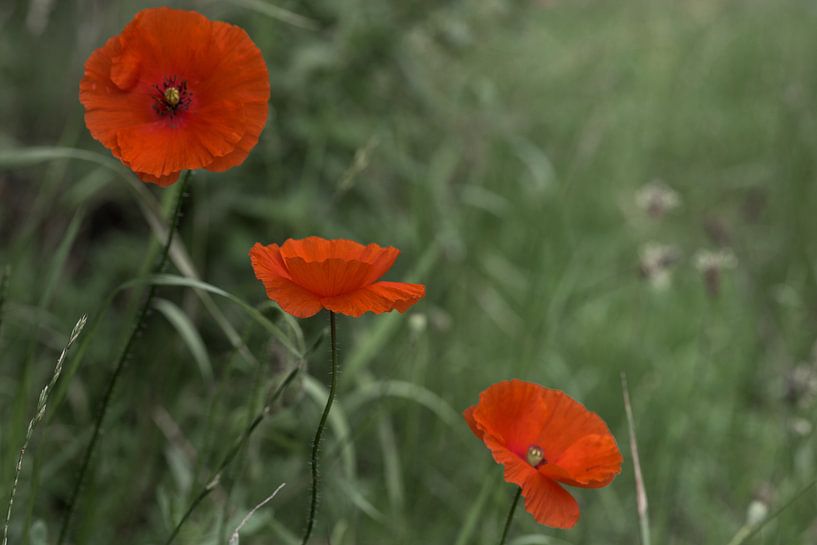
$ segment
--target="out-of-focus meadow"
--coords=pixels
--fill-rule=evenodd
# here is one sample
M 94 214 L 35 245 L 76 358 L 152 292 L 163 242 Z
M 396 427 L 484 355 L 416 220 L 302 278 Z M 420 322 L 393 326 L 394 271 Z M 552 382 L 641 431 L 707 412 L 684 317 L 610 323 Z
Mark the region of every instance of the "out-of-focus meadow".
M 795 495 L 817 477 L 817 305 L 817 32 L 817 4 L 803 0 L 460 1 L 309 0 L 271 4 L 263 0 L 172 3 L 244 27 L 263 52 L 270 70 L 272 115 L 256 149 L 242 166 L 223 174 L 197 172 L 192 179 L 171 268 L 175 285 L 160 285 L 154 310 L 117 388 L 73 523 L 71 543 L 161 543 L 292 365 L 304 364 L 307 371 L 291 384 L 183 528 L 177 544 L 225 544 L 240 519 L 284 481 L 287 486 L 242 529 L 241 543 L 298 543 L 308 504 L 310 442 L 321 410 L 328 370 L 325 315 L 290 322 L 267 301 L 246 256 L 252 244 L 314 234 L 398 246 L 403 252 L 387 279 L 426 282 L 429 296 L 405 314 L 338 319 L 342 372 L 338 399 L 322 454 L 324 490 L 314 542 L 337 544 L 496 544 L 513 492 L 487 450 L 470 433 L 459 413 L 493 382 L 515 376 L 565 391 L 605 418 L 626 456 L 623 472 L 608 489 L 576 491 L 583 517 L 572 531 L 547 530 L 520 509 L 511 532 L 511 545 L 638 543 L 640 526 L 619 373 L 629 379 L 654 544 L 738 544 L 764 514 L 786 509 L 744 542 L 787 545 L 817 543 L 817 490 Z M 0 506 L 4 511 L 27 426 L 73 324 L 85 312 L 89 323 L 69 357 L 24 460 L 9 542 L 36 545 L 54 543 L 104 389 L 130 327 L 143 284 L 126 283 L 147 273 L 160 246 L 149 225 L 171 206 L 174 192 L 136 182 L 86 131 L 77 94 L 84 60 L 148 3 L 92 0 L 5 0 L 0 7 L 0 266 L 9 268 L 0 327 Z M 270 322 L 285 331 L 303 361 L 270 335 Z

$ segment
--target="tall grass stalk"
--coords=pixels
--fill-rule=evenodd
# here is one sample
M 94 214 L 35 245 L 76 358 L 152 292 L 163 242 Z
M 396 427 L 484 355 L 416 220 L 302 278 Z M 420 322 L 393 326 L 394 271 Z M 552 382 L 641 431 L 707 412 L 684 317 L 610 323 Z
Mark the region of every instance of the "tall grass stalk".
M 329 311 L 330 325 L 330 349 L 331 353 L 330 386 L 326 404 L 317 429 L 313 444 L 311 460 L 312 476 L 312 482 L 310 508 L 306 528 L 302 542 L 302 545 L 306 545 L 312 532 L 317 511 L 319 479 L 318 468 L 319 450 L 321 439 L 335 395 L 338 370 L 337 343 L 336 334 L 336 316 L 334 312 Z
M 92 436 L 84 452 L 79 473 L 75 482 L 62 523 L 57 541 L 57 545 L 62 545 L 67 537 L 72 517 L 97 443 L 99 439 L 103 422 L 111 399 L 116 386 L 137 338 L 143 327 L 154 297 L 156 289 L 156 284 L 150 284 L 145 295 L 144 300 L 136 315 L 136 319 L 122 351 L 118 358 L 111 377 L 108 382 L 94 425 Z M 190 171 L 184 171 L 178 184 L 178 193 L 173 213 L 169 225 L 168 235 L 159 258 L 153 270 L 153 274 L 160 274 L 165 268 L 175 232 L 180 221 L 182 204 L 190 175 Z
M 269 397 L 262 410 L 258 413 L 223 459 L 216 470 L 188 508 L 164 544 L 170 545 L 176 538 L 184 524 L 203 500 L 212 492 L 219 483 L 223 473 L 247 442 L 254 431 L 266 416 L 270 413 L 272 405 L 296 376 L 300 368 L 295 367 Z
M 642 545 L 650 545 L 650 528 L 648 508 L 648 501 L 643 479 L 638 450 L 634 419 L 631 404 L 626 374 L 622 371 L 621 376 L 621 380 L 624 403 L 628 427 L 630 448 L 634 470 L 636 489 L 636 498 L 641 540 Z
M 84 314 L 76 323 L 65 346 L 59 356 L 53 373 L 49 382 L 41 391 L 39 396 L 35 415 L 29 422 L 23 445 L 19 453 L 15 469 L 15 474 L 8 503 L 6 516 L 4 524 L 2 545 L 7 545 L 9 528 L 16 493 L 25 453 L 28 447 L 35 428 L 42 419 L 46 411 L 49 394 L 55 385 L 61 374 L 66 355 L 81 333 L 88 319 Z

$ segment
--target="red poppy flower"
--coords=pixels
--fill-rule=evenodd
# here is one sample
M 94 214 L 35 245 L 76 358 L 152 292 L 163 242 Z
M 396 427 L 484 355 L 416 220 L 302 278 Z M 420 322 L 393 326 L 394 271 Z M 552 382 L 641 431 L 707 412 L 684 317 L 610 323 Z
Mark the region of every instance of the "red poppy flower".
M 267 70 L 261 53 L 243 29 L 230 24 L 209 20 L 199 13 L 165 8 L 141 10 L 119 35 L 112 37 L 88 58 L 80 85 L 80 100 L 85 108 L 85 122 L 92 135 L 144 181 L 166 186 L 175 182 L 182 170 L 205 168 L 212 171 L 224 171 L 242 163 L 255 145 L 266 122 L 270 89 Z
M 399 249 L 371 244 L 365 246 L 350 240 L 327 240 L 316 236 L 300 240 L 289 239 L 280 246 L 276 244 L 264 245 L 256 243 L 250 251 L 251 262 L 256 276 L 264 285 L 269 298 L 277 302 L 283 310 L 299 318 L 311 317 L 323 308 L 338 313 L 357 317 L 368 311 L 378 314 L 397 309 L 401 314 L 425 295 L 425 285 L 378 281 L 391 267 L 399 254 Z
M 562 392 L 519 380 L 512 380 L 494 384 L 480 394 L 480 402 L 464 411 L 464 416 L 473 433 L 487 445 L 497 463 L 503 464 L 505 480 L 521 487 L 527 511 L 541 524 L 558 528 L 571 528 L 579 519 L 579 508 L 577 502 L 560 484 L 588 488 L 598 488 L 608 485 L 621 470 L 622 458 L 614 438 L 601 418 Z

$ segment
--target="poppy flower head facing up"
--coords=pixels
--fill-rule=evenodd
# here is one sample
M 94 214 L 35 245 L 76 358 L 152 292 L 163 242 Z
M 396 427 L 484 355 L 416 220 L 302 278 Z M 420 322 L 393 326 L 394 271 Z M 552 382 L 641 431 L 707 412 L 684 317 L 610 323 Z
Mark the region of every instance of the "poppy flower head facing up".
M 231 24 L 210 20 L 198 13 L 167 8 L 151 8 L 139 12 L 120 34 L 111 38 L 88 58 L 80 85 L 80 101 L 85 109 L 85 123 L 92 135 L 144 181 L 166 186 L 175 182 L 182 170 L 203 168 L 213 171 L 224 171 L 242 163 L 255 145 L 266 122 L 270 89 L 268 72 L 261 54 L 244 30 Z
M 601 418 L 562 392 L 519 380 L 498 382 L 482 392 L 478 403 L 464 411 L 464 416 L 473 433 L 485 443 L 496 462 L 504 465 L 504 479 L 521 487 L 527 511 L 541 524 L 558 528 L 570 528 L 579 520 L 579 505 L 563 485 L 590 488 L 597 488 L 607 486 L 621 470 L 622 458 L 614 438 Z
M 299 318 L 311 317 L 322 309 L 355 317 L 367 312 L 378 314 L 397 309 L 401 314 L 425 295 L 425 285 L 378 281 L 391 267 L 400 253 L 395 247 L 382 247 L 376 244 L 363 245 L 350 240 L 329 240 L 317 237 L 309 237 L 301 240 L 289 239 L 281 245 L 276 244 L 264 245 L 256 243 L 250 251 L 251 262 L 256 276 L 263 284 L 269 298 L 279 304 L 283 310 Z

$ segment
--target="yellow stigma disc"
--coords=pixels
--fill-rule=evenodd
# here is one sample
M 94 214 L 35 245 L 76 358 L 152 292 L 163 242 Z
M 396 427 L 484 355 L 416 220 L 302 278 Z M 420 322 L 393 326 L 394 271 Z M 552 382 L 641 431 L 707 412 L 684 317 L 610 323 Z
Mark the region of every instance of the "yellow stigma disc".
M 544 459 L 544 454 L 542 448 L 536 445 L 531 445 L 527 452 L 527 460 L 529 464 L 535 467 L 539 465 Z
M 180 101 L 180 94 L 179 90 L 175 87 L 170 87 L 165 90 L 164 97 L 166 102 L 171 106 L 176 106 Z

